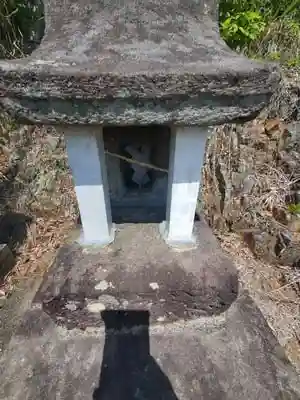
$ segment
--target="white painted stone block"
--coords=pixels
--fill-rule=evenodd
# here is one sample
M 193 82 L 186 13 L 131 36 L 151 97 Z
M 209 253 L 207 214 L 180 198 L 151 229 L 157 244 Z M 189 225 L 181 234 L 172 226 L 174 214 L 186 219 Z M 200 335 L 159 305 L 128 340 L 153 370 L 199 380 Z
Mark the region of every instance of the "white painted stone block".
M 106 166 L 103 139 L 103 135 L 101 127 L 72 127 L 62 127 L 65 137 L 69 162 L 73 175 L 75 185 L 75 189 L 81 217 L 83 232 L 80 241 L 84 244 L 106 245 L 112 242 L 114 238 L 114 231 L 112 222 Z
M 163 235 L 168 244 L 176 246 L 194 244 L 193 232 L 194 220 L 198 196 L 201 180 L 201 171 L 203 164 L 206 142 L 209 132 L 208 128 L 200 127 L 176 127 L 171 134 L 170 155 L 168 183 L 168 194 L 167 203 L 166 220 L 161 229 Z

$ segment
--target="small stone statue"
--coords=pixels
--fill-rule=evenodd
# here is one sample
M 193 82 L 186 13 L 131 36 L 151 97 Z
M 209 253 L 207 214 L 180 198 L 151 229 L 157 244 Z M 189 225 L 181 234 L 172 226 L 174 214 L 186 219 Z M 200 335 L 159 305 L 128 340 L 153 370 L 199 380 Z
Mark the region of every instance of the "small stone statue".
M 151 150 L 150 147 L 145 144 L 141 146 L 133 145 L 128 145 L 125 149 L 131 156 L 134 160 L 138 162 L 150 164 L 150 154 Z M 134 172 L 132 176 L 132 181 L 136 183 L 140 188 L 148 184 L 151 180 L 148 173 L 149 168 L 143 166 L 136 163 L 131 163 L 131 167 Z

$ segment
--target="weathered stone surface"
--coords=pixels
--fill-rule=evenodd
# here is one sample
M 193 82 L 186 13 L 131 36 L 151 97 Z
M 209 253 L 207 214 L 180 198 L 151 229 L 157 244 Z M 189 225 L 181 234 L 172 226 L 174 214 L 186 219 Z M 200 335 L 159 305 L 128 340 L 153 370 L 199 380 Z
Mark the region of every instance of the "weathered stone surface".
M 45 0 L 46 31 L 41 46 L 25 59 L 0 62 L 0 104 L 13 115 L 33 123 L 62 124 L 118 124 L 122 125 L 164 123 L 195 125 L 217 124 L 240 119 L 252 119 L 267 103 L 279 80 L 277 66 L 250 60 L 232 51 L 220 37 L 218 25 L 218 2 L 214 0 L 164 1 L 160 0 L 130 1 L 122 4 L 118 1 L 91 1 L 83 0 L 71 1 Z
M 229 307 L 237 296 L 238 286 L 237 273 L 232 263 L 222 252 L 217 241 L 204 221 L 197 221 L 195 228 L 198 247 L 189 251 L 174 251 L 162 240 L 157 224 L 126 224 L 118 227 L 115 242 L 103 250 L 84 248 L 74 244 L 61 249 L 55 262 L 50 269 L 33 302 L 37 307 L 42 309 L 60 324 L 72 328 L 77 327 L 82 329 L 101 326 L 102 322 L 99 312 L 104 309 L 115 310 L 123 309 L 136 310 L 149 310 L 151 314 L 151 323 L 175 321 L 179 319 L 190 319 L 205 315 L 219 314 Z
M 149 315 L 147 311 L 108 311 L 100 313 L 106 328 L 91 329 L 85 332 L 75 329 L 69 332 L 63 327 L 57 326 L 49 316 L 40 310 L 31 310 L 26 313 L 19 329 L 12 339 L 2 358 L 0 366 L 1 377 L 0 388 L 0 398 L 8 400 L 30 400 L 34 399 L 55 400 L 130 400 L 134 399 L 189 400 L 279 400 L 283 399 L 300 400 L 300 382 L 261 314 L 247 294 L 243 292 L 227 311 L 219 316 L 203 317 L 188 321 L 179 321 L 162 325 L 158 324 L 149 327 Z
M 268 106 L 263 110 L 262 115 L 261 113 L 262 118 L 279 118 L 287 122 L 300 121 L 300 88 L 299 84 L 300 80 L 300 73 L 298 68 L 286 68 L 282 67 L 282 79 L 280 83 L 276 89 Z
M 299 203 L 300 145 L 297 119 L 299 114 L 295 113 L 299 107 L 299 92 L 297 92 L 297 83 L 286 78 L 279 94 L 275 93 L 270 106 L 255 121 L 241 125 L 227 124 L 221 127 L 216 128 L 208 141 L 204 171 L 203 205 L 210 222 L 213 227 L 222 231 L 231 230 L 240 232 L 254 254 L 270 261 L 279 262 L 286 265 L 298 264 L 300 258 L 299 233 L 299 225 L 296 218 L 292 217 L 288 210 L 288 203 Z M 294 262 L 290 261 L 292 253 Z M 268 118 L 271 114 L 275 118 Z M 296 120 L 292 121 L 293 116 Z

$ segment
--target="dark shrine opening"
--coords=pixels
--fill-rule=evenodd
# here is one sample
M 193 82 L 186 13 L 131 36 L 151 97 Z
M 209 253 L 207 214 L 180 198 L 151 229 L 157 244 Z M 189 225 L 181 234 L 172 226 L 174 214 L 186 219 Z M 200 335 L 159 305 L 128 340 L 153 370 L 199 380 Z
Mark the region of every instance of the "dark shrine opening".
M 109 189 L 113 221 L 117 223 L 128 222 L 160 222 L 165 219 L 168 183 L 168 173 L 170 141 L 170 128 L 166 126 L 154 125 L 146 126 L 106 127 L 103 131 Z

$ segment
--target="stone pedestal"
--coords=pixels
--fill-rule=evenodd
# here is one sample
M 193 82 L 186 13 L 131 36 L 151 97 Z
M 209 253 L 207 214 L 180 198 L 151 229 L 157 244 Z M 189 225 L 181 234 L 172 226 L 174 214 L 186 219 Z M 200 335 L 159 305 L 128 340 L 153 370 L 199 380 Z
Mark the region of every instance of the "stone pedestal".
M 278 344 L 260 312 L 246 293 L 240 293 L 235 302 L 223 314 L 165 323 L 157 321 L 149 326 L 149 312 L 145 310 L 109 311 L 105 310 L 98 313 L 102 320 L 100 327 L 83 330 L 75 329 L 68 331 L 65 327 L 57 325 L 51 316 L 41 310 L 32 310 L 25 313 L 21 325 L 11 341 L 3 357 L 0 366 L 1 379 L 0 384 L 0 398 L 7 400 L 30 400 L 34 399 L 55 400 L 129 400 L 137 399 L 158 400 L 275 400 L 279 399 L 300 400 L 300 386 L 299 379 L 287 361 L 282 349 Z
M 157 224 L 127 224 L 118 226 L 114 243 L 102 249 L 82 247 L 76 243 L 61 249 L 55 262 L 46 277 L 34 300 L 34 305 L 49 314 L 57 323 L 70 328 L 100 327 L 102 323 L 100 310 L 132 310 L 149 311 L 151 323 L 161 322 L 168 323 L 183 319 L 197 318 L 202 315 L 220 314 L 226 310 L 236 298 L 238 289 L 237 273 L 232 264 L 224 254 L 204 221 L 198 221 L 195 226 L 194 233 L 197 245 L 194 249 L 187 251 L 177 251 L 170 248 L 160 236 Z
M 7 400 L 131 400 L 136 399 L 157 400 L 273 400 L 278 399 L 300 400 L 300 382 L 260 312 L 246 292 L 238 290 L 237 274 L 233 265 L 223 253 L 208 227 L 201 220 L 195 224 L 194 235 L 197 247 L 184 253 L 170 248 L 160 236 L 157 224 L 144 225 L 131 224 L 118 226 L 114 243 L 103 248 L 73 244 L 63 247 L 36 294 L 32 304 L 23 316 L 19 326 L 2 355 L 0 363 L 0 398 Z

